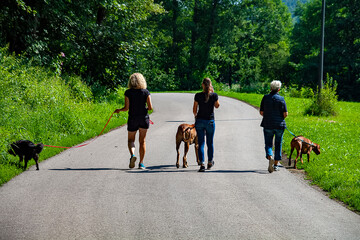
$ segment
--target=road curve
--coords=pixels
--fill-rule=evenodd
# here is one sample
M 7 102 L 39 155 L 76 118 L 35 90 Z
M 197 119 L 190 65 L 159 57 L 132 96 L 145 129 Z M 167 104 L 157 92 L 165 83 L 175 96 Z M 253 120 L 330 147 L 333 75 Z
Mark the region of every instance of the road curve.
M 360 239 L 360 216 L 354 213 L 327 197 L 284 169 L 271 174 L 267 173 L 267 162 L 264 156 L 264 144 L 258 111 L 248 105 L 233 99 L 220 97 L 220 108 L 215 112 L 216 121 L 214 166 L 213 170 L 202 173 L 197 172 L 193 147 L 188 151 L 189 169 L 176 169 L 175 133 L 179 124 L 194 122 L 192 112 L 193 94 L 164 93 L 151 95 L 155 110 L 151 117 L 154 124 L 150 128 L 147 139 L 146 170 L 128 170 L 127 132 L 125 126 L 100 137 L 85 147 L 67 150 L 56 156 L 40 163 L 40 172 L 32 167 L 0 188 L 0 239 L 178 239 Z

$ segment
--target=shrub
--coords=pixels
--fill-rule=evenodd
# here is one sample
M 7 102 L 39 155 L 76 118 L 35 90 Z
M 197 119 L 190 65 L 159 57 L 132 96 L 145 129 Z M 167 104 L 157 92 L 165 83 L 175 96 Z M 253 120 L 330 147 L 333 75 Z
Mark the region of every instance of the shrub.
M 306 108 L 305 113 L 306 115 L 323 116 L 328 116 L 332 115 L 333 116 L 337 115 L 337 100 L 338 96 L 336 95 L 337 83 L 333 79 L 328 76 L 327 79 L 328 79 L 322 90 L 321 88 L 316 95 L 312 98 L 312 102 L 310 106 Z

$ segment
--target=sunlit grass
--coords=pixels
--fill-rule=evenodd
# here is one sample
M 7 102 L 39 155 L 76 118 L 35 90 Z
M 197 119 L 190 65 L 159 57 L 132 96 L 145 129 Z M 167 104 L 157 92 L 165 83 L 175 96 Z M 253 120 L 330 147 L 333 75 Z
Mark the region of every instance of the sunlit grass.
M 91 90 L 76 77 L 63 79 L 41 68 L 24 65 L 15 57 L 2 56 L 0 51 L 0 110 L 2 114 L 0 121 L 0 185 L 6 182 L 23 171 L 18 162 L 18 157 L 14 157 L 7 153 L 10 143 L 22 139 L 26 139 L 36 143 L 41 142 L 46 145 L 51 145 L 69 147 L 76 145 L 96 136 L 100 133 L 114 110 L 121 107 L 124 102 L 123 88 L 110 94 L 109 101 L 93 102 Z M 111 129 L 126 123 L 127 113 L 120 113 L 114 115 L 104 132 L 105 133 Z M 41 161 L 57 154 L 65 149 L 45 147 L 40 156 Z M 28 165 L 32 166 L 35 162 L 31 160 Z
M 298 168 L 304 169 L 311 181 L 330 193 L 330 197 L 339 199 L 349 205 L 349 207 L 360 211 L 360 110 L 360 103 L 342 102 L 338 103 L 339 112 L 338 116 L 328 117 L 323 117 L 305 116 L 304 113 L 306 106 L 310 105 L 310 99 L 292 98 L 285 98 L 287 104 L 289 115 L 286 119 L 288 129 L 296 135 L 302 135 L 321 146 L 321 154 L 317 155 L 312 152 L 309 164 L 305 155 L 303 165 L 298 161 Z M 262 97 L 260 94 L 249 94 L 229 92 L 220 92 L 220 94 L 238 99 L 259 107 Z M 285 130 L 283 146 L 283 150 L 288 156 L 290 153 L 290 142 L 293 137 L 288 131 Z

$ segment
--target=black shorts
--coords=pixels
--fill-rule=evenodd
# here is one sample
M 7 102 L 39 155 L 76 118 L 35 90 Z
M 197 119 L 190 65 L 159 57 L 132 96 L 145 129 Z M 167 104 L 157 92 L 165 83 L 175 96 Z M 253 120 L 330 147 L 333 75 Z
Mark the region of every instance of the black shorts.
M 132 117 L 129 116 L 127 124 L 127 130 L 130 131 L 136 131 L 140 128 L 144 129 L 148 129 L 150 124 L 149 117 L 150 116 Z

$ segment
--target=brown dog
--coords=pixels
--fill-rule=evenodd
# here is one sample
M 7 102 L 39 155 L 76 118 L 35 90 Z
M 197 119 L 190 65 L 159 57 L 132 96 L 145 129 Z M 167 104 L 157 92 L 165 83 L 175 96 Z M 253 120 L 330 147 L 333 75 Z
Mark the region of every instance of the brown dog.
M 189 148 L 190 144 L 195 144 L 195 150 L 198 166 L 200 163 L 198 155 L 198 147 L 199 149 L 198 143 L 197 132 L 196 134 L 195 124 L 189 125 L 191 124 L 180 124 L 178 128 L 176 135 L 176 142 L 177 158 L 176 167 L 179 168 L 179 161 L 180 155 L 179 148 L 181 144 L 181 142 L 184 142 L 185 146 L 184 148 L 183 167 L 186 168 L 188 167 L 187 160 L 187 155 Z
M 291 166 L 291 156 L 295 147 L 297 154 L 295 161 L 294 168 L 296 168 L 296 165 L 298 157 L 300 156 L 301 163 L 303 163 L 302 154 L 307 154 L 308 160 L 309 163 L 310 156 L 310 152 L 313 151 L 318 155 L 320 154 L 320 146 L 317 144 L 312 142 L 308 139 L 302 136 L 296 136 L 298 137 L 294 137 L 291 142 L 291 152 L 289 158 L 289 166 Z

